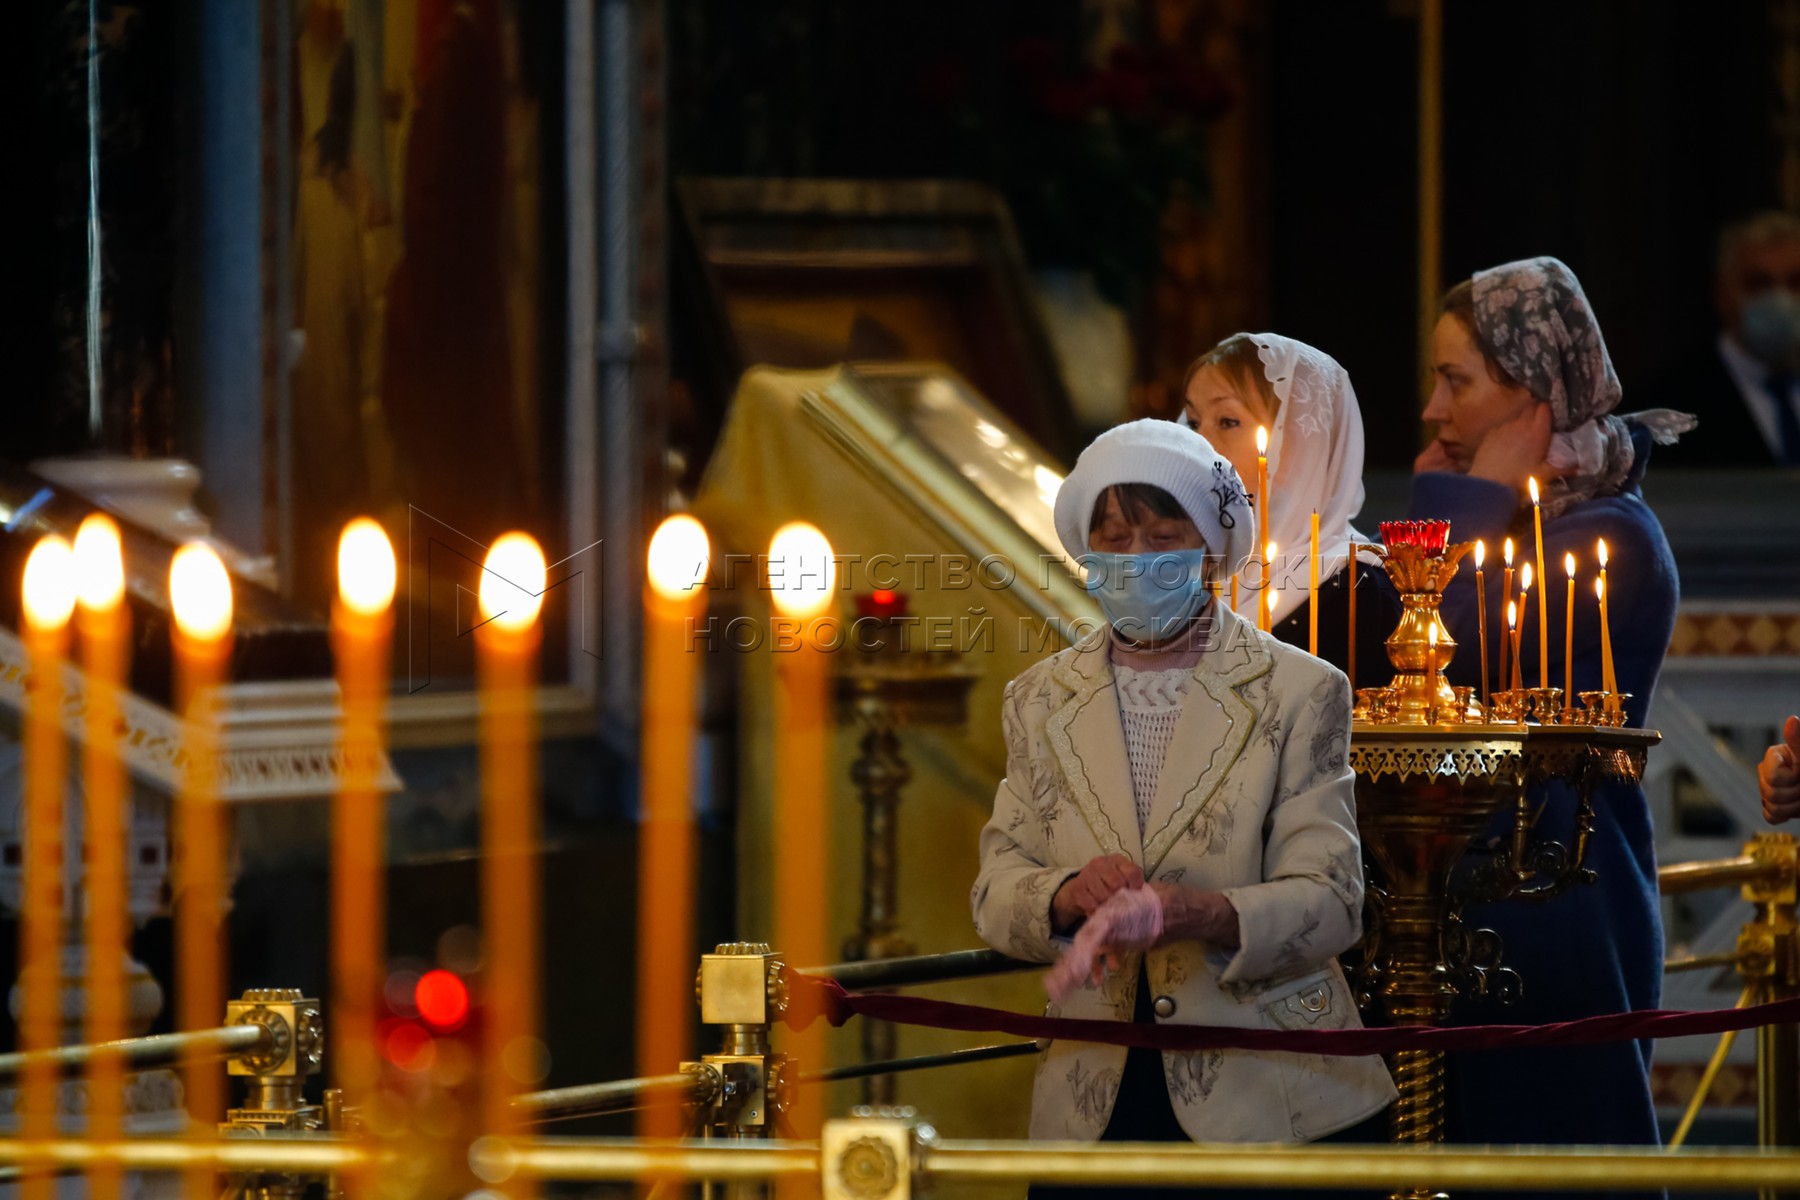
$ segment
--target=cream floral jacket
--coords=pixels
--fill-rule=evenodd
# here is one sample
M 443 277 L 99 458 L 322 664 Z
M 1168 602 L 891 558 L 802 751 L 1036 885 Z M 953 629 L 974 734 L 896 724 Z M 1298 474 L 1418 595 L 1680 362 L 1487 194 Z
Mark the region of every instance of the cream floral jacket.
M 1196 668 L 1144 832 L 1139 834 L 1112 668 L 1104 633 L 1032 666 L 1009 684 L 1002 707 L 1009 765 L 980 841 L 980 870 L 971 898 L 977 933 L 996 950 L 1029 961 L 1052 962 L 1062 941 L 1051 934 L 1050 901 L 1059 886 L 1096 855 L 1125 854 L 1139 862 L 1148 879 L 1223 891 L 1239 914 L 1240 945 L 1234 952 L 1186 941 L 1149 950 L 1145 964 L 1158 1022 L 1283 1029 L 1340 1029 L 1361 1025 L 1336 955 L 1359 937 L 1363 882 L 1347 748 L 1350 717 L 1349 683 L 1337 669 L 1258 631 L 1216 603 L 1215 630 Z M 1173 1111 L 1188 1134 L 1198 1141 L 1305 1141 L 1354 1125 L 1389 1104 L 1397 1094 L 1380 1058 L 1216 1050 L 1162 1055 Z M 1123 1047 L 1057 1040 L 1043 1053 L 1034 1087 L 1030 1135 L 1045 1139 L 1097 1139 L 1110 1120 L 1127 1054 Z M 1101 985 L 1090 985 L 1050 1015 L 1130 1021 L 1140 973 L 1136 955 Z

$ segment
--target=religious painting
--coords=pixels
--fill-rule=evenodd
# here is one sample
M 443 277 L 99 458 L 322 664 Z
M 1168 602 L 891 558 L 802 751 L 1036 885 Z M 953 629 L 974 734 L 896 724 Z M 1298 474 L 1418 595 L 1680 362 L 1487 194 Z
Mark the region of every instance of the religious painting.
M 316 602 L 328 597 L 338 529 L 355 514 L 374 513 L 402 550 L 422 525 L 469 557 L 506 529 L 525 528 L 551 548 L 561 542 L 555 499 L 560 464 L 552 440 L 562 423 L 559 277 L 545 269 L 560 256 L 557 187 L 544 185 L 560 163 L 546 160 L 558 145 L 561 7 L 514 0 L 300 0 L 292 13 L 291 330 L 286 345 L 291 413 L 291 507 L 285 518 L 294 535 L 294 591 Z

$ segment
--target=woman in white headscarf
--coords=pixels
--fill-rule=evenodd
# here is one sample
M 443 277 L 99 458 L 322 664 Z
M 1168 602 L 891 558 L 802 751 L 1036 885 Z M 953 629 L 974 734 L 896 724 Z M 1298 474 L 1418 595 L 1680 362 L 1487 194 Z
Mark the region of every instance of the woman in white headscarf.
M 1183 389 L 1183 421 L 1227 457 L 1245 481 L 1257 479 L 1255 433 L 1259 426 L 1268 430 L 1268 499 L 1252 497 L 1269 521 L 1262 541 L 1277 543 L 1277 555 L 1271 574 L 1274 587 L 1273 632 L 1283 641 L 1306 649 L 1311 635 L 1308 562 L 1312 513 L 1318 512 L 1320 532 L 1318 655 L 1329 663 L 1350 672 L 1348 563 L 1351 544 L 1370 541 L 1351 524 L 1363 505 L 1364 437 L 1360 409 L 1347 372 L 1333 357 L 1294 339 L 1267 333 L 1239 333 L 1225 339 L 1189 366 Z M 1373 555 L 1361 557 L 1356 574 L 1358 602 L 1354 680 L 1357 686 L 1384 686 L 1393 676 L 1384 643 L 1397 624 L 1401 610 L 1398 594 Z M 1254 622 L 1261 597 L 1262 569 L 1253 563 L 1241 572 L 1236 612 Z

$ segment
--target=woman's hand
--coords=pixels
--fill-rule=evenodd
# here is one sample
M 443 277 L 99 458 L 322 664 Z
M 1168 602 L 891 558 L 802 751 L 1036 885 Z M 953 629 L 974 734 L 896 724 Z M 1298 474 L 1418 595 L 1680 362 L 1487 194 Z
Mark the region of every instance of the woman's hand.
M 1800 716 L 1789 716 L 1784 724 L 1782 743 L 1769 747 L 1758 768 L 1760 790 L 1765 818 L 1770 824 L 1778 824 L 1800 816 Z
M 1457 473 L 1462 470 L 1451 455 L 1443 442 L 1435 437 L 1416 458 L 1413 469 L 1415 474 L 1431 472 L 1446 472 Z
M 1145 886 L 1145 880 L 1141 869 L 1136 862 L 1123 854 L 1094 857 L 1074 876 L 1064 882 L 1052 898 L 1051 913 L 1053 932 L 1065 934 L 1090 915 L 1118 890 Z
M 1178 884 L 1156 883 L 1150 885 L 1163 903 L 1163 932 L 1158 944 L 1180 941 L 1198 941 L 1223 949 L 1236 949 L 1240 944 L 1238 914 L 1228 898 L 1221 892 L 1194 888 Z
M 1472 459 L 1468 473 L 1472 476 L 1502 483 L 1516 490 L 1523 490 L 1528 477 L 1536 475 L 1541 481 L 1560 476 L 1562 472 L 1550 466 L 1547 460 L 1552 434 L 1553 417 L 1548 404 L 1534 401 L 1524 412 L 1491 428 L 1482 439 Z

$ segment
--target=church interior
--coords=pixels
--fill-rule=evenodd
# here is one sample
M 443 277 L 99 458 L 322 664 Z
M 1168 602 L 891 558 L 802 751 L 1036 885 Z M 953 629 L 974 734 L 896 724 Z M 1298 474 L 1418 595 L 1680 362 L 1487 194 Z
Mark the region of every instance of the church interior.
M 1800 9 L 1800 1 L 1608 0 L 30 0 L 6 43 L 15 150 L 10 393 L 0 437 L 0 964 L 0 1187 L 27 1197 L 648 1195 L 1002 1198 L 1047 1195 L 1562 1192 L 1800 1195 L 1800 816 Z M 1198 554 L 1182 619 L 1238 638 L 1187 656 L 1146 784 L 1131 655 L 1189 653 L 1127 636 L 1094 562 Z M 1091 477 L 1128 434 L 1213 464 L 1201 501 L 1153 473 Z M 1308 951 L 1318 921 L 1264 928 L 1265 897 L 1298 879 L 1349 906 L 1340 945 Z M 1332 788 L 1347 867 L 1285 864 L 1289 817 Z M 1153 510 L 1201 540 L 1112 556 L 1100 531 Z M 1154 933 L 1130 942 L 1123 898 L 1155 894 Z M 1120 710 L 1095 744 L 1076 709 L 1096 695 Z M 1225 932 L 1183 921 L 1182 897 L 1224 906 Z M 1065 921 L 1061 904 L 1111 869 L 1126 874 Z

